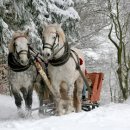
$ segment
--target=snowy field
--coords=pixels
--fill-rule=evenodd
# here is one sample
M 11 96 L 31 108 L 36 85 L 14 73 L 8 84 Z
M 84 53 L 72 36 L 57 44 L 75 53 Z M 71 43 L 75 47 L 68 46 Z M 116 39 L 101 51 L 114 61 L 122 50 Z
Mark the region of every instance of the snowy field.
M 0 130 L 88 130 L 130 130 L 130 100 L 123 104 L 114 104 L 112 103 L 107 105 L 101 106 L 98 108 L 89 112 L 85 112 L 83 111 L 80 113 L 73 113 L 71 114 L 58 117 L 59 116 L 43 117 L 42 118 L 38 116 L 37 112 L 33 112 L 31 118 L 27 119 L 25 119 L 18 117 L 16 109 L 14 102 L 13 97 L 0 95 Z M 37 107 L 38 103 L 36 97 L 33 103 L 33 107 Z

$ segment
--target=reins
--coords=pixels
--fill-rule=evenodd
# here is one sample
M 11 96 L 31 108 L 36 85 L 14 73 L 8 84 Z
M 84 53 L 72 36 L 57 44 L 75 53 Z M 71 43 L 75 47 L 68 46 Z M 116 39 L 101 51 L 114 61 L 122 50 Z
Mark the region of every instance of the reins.
M 40 53 L 36 52 L 32 47 L 29 47 L 32 58 L 32 62 L 33 62 L 37 70 L 41 76 L 48 88 L 54 97 L 56 94 L 55 95 L 54 90 L 51 83 L 48 78 L 46 73 L 44 71 L 40 63 L 40 59 L 43 63 L 44 62 L 42 56 L 41 57 Z
M 85 81 L 85 85 L 86 85 L 88 90 L 91 95 L 92 93 L 92 89 L 89 85 L 81 69 L 79 61 L 80 61 L 78 54 L 73 50 L 71 50 L 71 56 L 74 60 L 76 65 L 76 69 L 78 70 L 80 74 L 83 79 L 84 83 Z M 74 53 L 77 59 L 77 62 L 75 59 L 72 53 L 73 52 Z

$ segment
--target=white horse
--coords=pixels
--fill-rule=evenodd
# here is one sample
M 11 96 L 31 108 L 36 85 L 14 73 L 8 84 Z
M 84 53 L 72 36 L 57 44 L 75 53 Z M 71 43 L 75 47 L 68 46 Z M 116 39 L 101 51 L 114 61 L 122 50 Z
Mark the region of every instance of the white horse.
M 80 66 L 83 73 L 84 75 L 85 69 L 85 62 L 84 57 L 80 50 L 76 48 L 74 48 L 70 49 L 65 37 L 65 35 L 62 29 L 60 24 L 49 24 L 51 25 L 46 25 L 43 31 L 43 57 L 46 63 L 47 61 L 48 63 L 48 71 L 50 79 L 51 82 L 55 93 L 55 97 L 54 97 L 56 104 L 57 110 L 57 114 L 60 115 L 64 114 L 63 110 L 63 106 L 66 104 L 65 110 L 65 114 L 73 111 L 73 106 L 74 105 L 76 113 L 81 111 L 81 100 L 83 85 L 83 80 L 77 68 L 77 63 L 79 63 L 79 58 L 81 58 L 83 62 Z M 61 91 L 60 91 L 63 87 L 66 92 L 67 98 L 64 99 L 62 96 Z M 73 104 L 73 103 L 74 100 L 75 100 L 77 101 Z M 74 97 L 75 98 L 73 100 L 73 95 Z M 74 90 L 75 90 L 75 94 L 74 94 Z
M 32 63 L 30 57 L 31 59 L 31 56 L 29 50 L 29 45 L 28 47 L 29 42 L 29 38 L 28 34 L 29 32 L 28 30 L 26 31 L 20 31 L 14 32 L 13 37 L 10 42 L 9 44 L 9 48 L 8 63 L 10 67 L 9 81 L 10 81 L 11 90 L 13 94 L 15 101 L 15 103 L 18 109 L 18 113 L 21 117 L 30 116 L 31 112 L 32 100 L 32 96 L 33 86 L 35 86 L 35 88 L 38 93 L 40 106 L 44 105 L 43 104 L 43 96 L 45 89 L 45 85 L 42 81 L 38 74 L 36 69 Z M 26 109 L 27 110 L 23 111 L 22 106 L 22 101 L 24 98 L 25 102 Z M 21 92 L 22 94 L 24 96 L 21 96 Z

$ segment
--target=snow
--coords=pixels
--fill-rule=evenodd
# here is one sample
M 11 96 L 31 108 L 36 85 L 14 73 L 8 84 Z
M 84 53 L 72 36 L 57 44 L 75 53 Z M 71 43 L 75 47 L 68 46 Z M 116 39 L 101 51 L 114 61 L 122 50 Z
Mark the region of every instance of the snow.
M 80 130 L 87 130 L 85 129 L 92 130 L 129 130 L 130 128 L 130 100 L 123 104 L 115 104 L 113 103 L 107 104 L 89 112 L 85 112 L 83 111 L 79 113 L 73 113 L 66 115 L 58 117 L 59 116 L 43 117 L 39 117 L 37 113 L 37 112 L 32 113 L 32 117 L 27 119 L 23 119 L 19 117 L 18 117 L 16 109 L 13 98 L 9 96 L 0 95 L 0 130 L 27 130 L 25 129 L 32 130 Z M 37 107 L 37 102 L 36 97 L 32 97 L 35 99 L 33 105 L 33 107 Z
M 50 0 L 51 2 L 56 3 L 59 5 L 60 5 L 67 7 L 75 5 L 73 4 L 75 3 L 71 0 Z
M 48 4 L 48 6 L 51 12 L 52 12 L 59 15 L 60 16 L 64 16 L 64 19 L 72 18 L 73 19 L 80 20 L 80 18 L 78 14 L 74 9 L 73 7 L 68 7 L 66 10 L 62 11 L 64 10 L 59 8 L 54 4 Z
M 98 60 L 100 57 L 101 56 L 92 49 L 91 48 L 85 49 L 87 48 L 81 50 L 83 51 L 83 52 L 86 56 L 95 60 Z

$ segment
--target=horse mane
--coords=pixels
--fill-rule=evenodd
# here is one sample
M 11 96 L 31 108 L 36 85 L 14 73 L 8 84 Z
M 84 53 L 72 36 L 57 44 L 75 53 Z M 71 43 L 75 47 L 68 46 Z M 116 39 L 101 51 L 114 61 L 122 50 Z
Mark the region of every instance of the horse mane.
M 14 32 L 11 40 L 10 40 L 8 45 L 9 53 L 14 53 L 14 43 L 16 38 L 19 37 L 26 37 L 24 38 L 28 39 L 28 32 L 26 32 L 18 30 L 19 31 Z
M 51 28 L 55 28 L 55 29 L 59 36 L 59 43 L 65 43 L 66 41 L 65 34 L 62 28 L 61 29 L 61 25 L 57 23 L 53 23 L 55 24 L 50 24 L 46 26 L 46 29 L 45 29 L 47 33 L 50 33 L 51 32 Z

